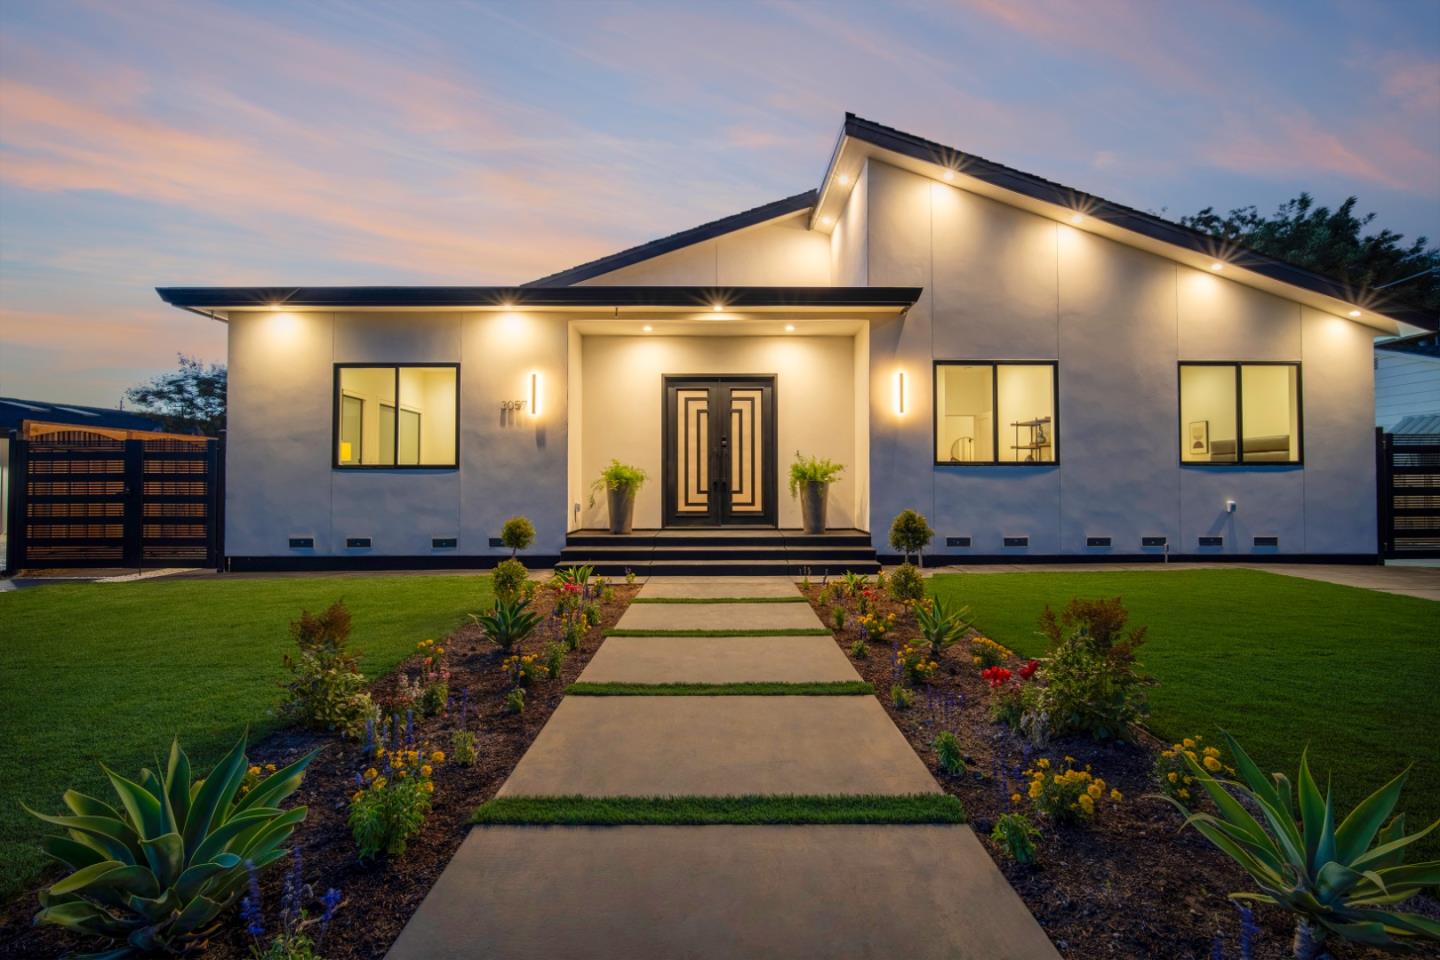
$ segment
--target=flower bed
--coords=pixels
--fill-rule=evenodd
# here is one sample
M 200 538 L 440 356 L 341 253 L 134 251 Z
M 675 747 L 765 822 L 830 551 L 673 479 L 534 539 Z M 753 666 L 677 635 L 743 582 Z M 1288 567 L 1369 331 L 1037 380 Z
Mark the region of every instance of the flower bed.
M 947 792 L 961 798 L 977 835 L 1066 960 L 1163 957 L 1172 960 L 1212 958 L 1219 936 L 1224 958 L 1240 958 L 1242 936 L 1251 942 L 1251 956 L 1265 960 L 1289 958 L 1293 919 L 1282 911 L 1260 907 L 1247 922 L 1227 898 L 1230 892 L 1252 888 L 1250 878 L 1194 831 L 1182 831 L 1178 811 L 1156 795 L 1155 760 L 1174 748 L 1137 729 L 1134 743 L 1067 738 L 1038 751 L 991 712 L 1036 675 L 1036 667 L 969 632 L 966 639 L 928 658 L 920 680 L 905 651 L 925 644 L 912 609 L 878 590 L 851 593 L 835 580 L 808 584 L 803 590 L 823 623 L 834 626 L 836 606 L 846 611 L 834 638 L 863 678 L 882 693 L 878 699 Z M 1026 814 L 1039 830 L 1037 863 L 1027 867 L 1008 857 L 990 834 L 1001 817 L 1016 813 Z M 944 773 L 935 749 L 939 734 L 949 731 L 959 740 L 965 771 Z M 1059 794 L 1034 785 L 1037 771 L 1047 778 L 1075 769 L 1064 785 L 1064 816 L 1039 816 L 1037 806 L 1059 803 Z M 1392 955 L 1349 943 L 1331 947 L 1338 960 L 1368 960 Z M 864 658 L 855 657 L 856 642 L 864 638 L 860 607 L 871 622 L 885 623 L 883 638 L 868 637 Z M 897 685 L 911 692 L 912 705 L 902 709 L 885 693 Z M 821 603 L 822 591 L 837 595 Z
M 308 815 L 295 831 L 292 844 L 302 855 L 304 879 L 318 894 L 333 887 L 344 895 L 326 933 L 322 955 L 328 960 L 366 960 L 383 957 L 466 836 L 474 808 L 494 795 L 603 640 L 604 631 L 615 624 L 639 588 L 615 582 L 610 602 L 599 601 L 599 623 L 585 630 L 578 647 L 566 657 L 558 678 L 538 680 L 527 686 L 523 713 L 506 712 L 505 701 L 512 684 L 501 665 L 508 655 L 486 639 L 479 626 L 465 625 L 440 642 L 448 675 L 448 706 L 438 715 L 426 718 L 417 702 L 410 739 L 451 755 L 434 767 L 430 812 L 418 834 L 409 840 L 404 856 L 360 861 L 348 817 L 357 782 L 375 762 L 363 742 L 327 733 L 288 728 L 251 745 L 248 755 L 253 763 L 284 765 L 313 749 L 321 750 L 288 805 L 307 805 Z M 0 916 L 0 958 L 54 956 L 88 947 L 53 927 L 35 928 L 29 925 L 38 905 L 33 891 L 7 904 Z M 379 704 L 409 695 L 410 679 L 438 672 L 432 644 L 371 685 L 370 692 Z M 543 658 L 546 645 L 563 640 L 565 625 L 555 614 L 555 590 L 539 589 L 531 606 L 544 619 L 511 653 Z M 252 943 L 239 919 L 227 923 L 202 956 L 227 960 L 249 957 Z M 464 727 L 475 734 L 475 761 L 469 767 L 457 762 L 450 745 L 464 706 L 470 718 Z M 261 900 L 271 906 L 282 903 L 286 870 L 267 871 L 260 883 Z M 325 908 L 318 900 L 309 906 L 314 914 Z

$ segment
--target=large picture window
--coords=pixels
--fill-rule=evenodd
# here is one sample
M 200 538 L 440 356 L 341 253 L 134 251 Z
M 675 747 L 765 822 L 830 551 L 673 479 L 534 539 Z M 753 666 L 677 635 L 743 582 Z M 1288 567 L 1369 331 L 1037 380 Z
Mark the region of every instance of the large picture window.
M 452 467 L 457 466 L 458 416 L 458 364 L 392 365 L 340 364 L 335 367 L 335 436 L 334 465 L 339 468 Z
M 1299 363 L 1190 362 L 1179 365 L 1180 417 L 1180 446 L 1182 463 L 1226 464 L 1298 464 L 1302 462 L 1300 382 Z
M 1058 460 L 1056 402 L 1058 368 L 1054 362 L 990 362 L 944 361 L 935 364 L 935 462 L 941 464 L 1054 464 Z

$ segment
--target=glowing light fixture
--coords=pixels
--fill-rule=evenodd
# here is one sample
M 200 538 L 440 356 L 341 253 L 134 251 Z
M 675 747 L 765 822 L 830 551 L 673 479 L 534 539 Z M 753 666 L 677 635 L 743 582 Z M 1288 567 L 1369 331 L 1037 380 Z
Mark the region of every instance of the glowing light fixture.
M 847 174 L 840 174 L 837 178 L 838 183 L 842 186 L 848 186 L 851 182 L 851 177 Z
M 947 181 L 953 181 L 956 175 L 954 170 L 947 168 L 943 174 L 943 178 Z
M 724 306 L 721 302 L 713 302 L 712 305 L 712 311 L 716 312 L 720 312 L 723 310 Z
M 821 217 L 820 221 L 823 226 L 830 226 L 834 224 L 834 217 L 827 215 Z
M 906 383 L 904 371 L 897 371 L 895 378 L 895 405 L 896 413 L 903 416 L 906 412 Z
M 1070 218 L 1070 223 L 1077 225 L 1081 224 L 1085 219 L 1084 215 L 1076 211 Z
M 278 302 L 271 302 L 267 304 L 267 308 L 271 311 L 277 311 L 281 309 L 281 304 Z
M 508 301 L 502 301 L 500 305 L 501 309 L 506 310 L 511 310 L 513 307 L 513 302 L 506 300 Z
M 538 416 L 540 408 L 540 393 L 539 376 L 538 372 L 531 372 L 529 376 L 530 381 L 529 410 L 531 416 Z
M 1357 318 L 1361 317 L 1361 311 L 1358 309 L 1351 309 L 1347 315 L 1351 318 Z
M 642 328 L 642 332 L 648 333 L 653 332 L 653 326 L 650 324 L 645 324 Z
M 787 323 L 784 327 L 785 332 L 789 333 L 793 333 L 795 330 L 795 325 L 792 323 Z
M 1224 266 L 1220 261 L 1216 261 L 1211 263 L 1209 269 L 1213 272 L 1218 272 L 1222 270 Z

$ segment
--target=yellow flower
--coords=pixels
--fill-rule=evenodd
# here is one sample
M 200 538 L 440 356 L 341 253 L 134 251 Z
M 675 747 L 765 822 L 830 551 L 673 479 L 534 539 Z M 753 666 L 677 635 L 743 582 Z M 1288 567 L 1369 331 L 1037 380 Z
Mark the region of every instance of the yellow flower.
M 433 782 L 427 781 L 423 784 L 423 788 L 426 793 L 433 793 L 435 788 Z
M 1041 769 L 1048 769 L 1050 765 L 1049 759 L 1045 758 L 1041 758 L 1036 761 L 1036 766 Z
M 266 772 L 272 773 L 276 772 L 277 768 L 274 763 L 267 763 L 264 768 Z
M 1220 749 L 1213 747 L 1205 747 L 1202 752 L 1207 757 L 1220 757 Z
M 378 775 L 378 771 L 373 766 L 365 771 L 365 779 L 370 780 L 374 780 Z
M 1107 787 L 1107 785 L 1103 778 L 1096 778 L 1094 782 L 1097 787 L 1103 792 L 1104 792 Z
M 1040 797 L 1043 791 L 1043 786 L 1041 782 L 1037 780 L 1031 782 L 1028 791 L 1028 795 L 1032 800 Z
M 364 795 L 364 790 L 358 791 L 352 796 L 352 802 L 358 802 Z
M 1079 798 L 1078 802 L 1081 809 L 1086 816 L 1093 815 L 1094 809 L 1094 799 L 1088 794 L 1082 794 Z
M 1185 748 L 1194 748 L 1196 742 L 1191 738 L 1184 738 L 1182 742 Z
M 1087 793 L 1086 795 L 1093 799 L 1099 799 L 1102 795 L 1104 791 L 1100 788 L 1099 784 L 1091 783 L 1087 789 Z
M 442 751 L 436 750 L 431 755 L 431 761 L 435 763 L 443 763 L 445 760 L 445 755 Z
M 372 782 L 371 787 L 373 789 L 379 790 L 384 788 L 387 783 L 387 779 L 382 776 L 377 778 Z
M 431 776 L 433 771 L 431 766 L 427 764 L 421 766 L 420 771 L 422 775 L 427 777 Z
M 260 766 L 251 765 L 247 771 L 250 776 L 259 776 L 261 772 Z
M 1190 799 L 1190 793 L 1187 789 L 1181 788 L 1178 792 L 1178 796 L 1182 799 Z
M 1166 759 L 1170 759 L 1175 758 L 1176 752 L 1172 750 L 1166 750 L 1161 752 L 1161 756 Z
M 1123 800 L 1123 794 L 1117 789 L 1112 789 L 1110 792 L 1110 799 L 1115 802 L 1119 802 Z
M 1167 774 L 1167 778 L 1170 783 L 1176 783 L 1179 779 L 1177 773 L 1172 771 Z
M 395 775 L 397 780 L 403 779 L 407 776 L 407 772 L 402 769 L 397 771 Z
M 1071 756 L 1067 755 L 1062 759 L 1068 764 L 1074 765 L 1075 761 L 1075 758 Z
M 1183 752 L 1187 758 L 1192 761 L 1198 762 L 1198 758 L 1193 750 L 1187 750 Z
M 1010 802 L 1013 804 L 1017 804 L 1021 802 L 1021 795 L 1018 793 L 1013 793 L 1010 797 Z
M 1212 772 L 1218 772 L 1222 767 L 1220 761 L 1213 756 L 1208 755 L 1203 758 L 1203 764 L 1208 771 Z

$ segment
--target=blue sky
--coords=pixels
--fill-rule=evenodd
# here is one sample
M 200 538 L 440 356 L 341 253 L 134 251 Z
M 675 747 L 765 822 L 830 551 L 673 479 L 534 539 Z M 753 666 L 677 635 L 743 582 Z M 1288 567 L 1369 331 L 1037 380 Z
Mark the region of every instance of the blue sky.
M 516 283 L 657 236 L 816 186 L 845 110 L 1131 205 L 1171 215 L 1254 203 L 1267 211 L 1304 188 L 1331 204 L 1353 193 L 1391 229 L 1440 239 L 1440 2 L 1191 3 L 1114 0 L 1063 2 L 609 4 L 605 3 L 80 3 L 0 2 L 0 394 L 113 406 L 125 386 L 173 366 L 176 350 L 223 360 L 223 327 L 162 306 L 151 289 L 160 284 Z

